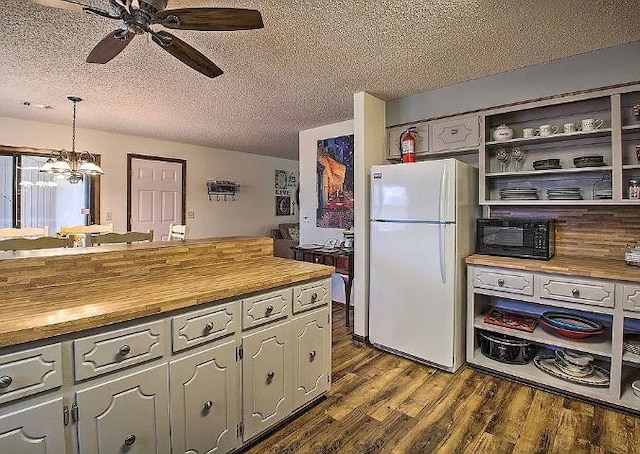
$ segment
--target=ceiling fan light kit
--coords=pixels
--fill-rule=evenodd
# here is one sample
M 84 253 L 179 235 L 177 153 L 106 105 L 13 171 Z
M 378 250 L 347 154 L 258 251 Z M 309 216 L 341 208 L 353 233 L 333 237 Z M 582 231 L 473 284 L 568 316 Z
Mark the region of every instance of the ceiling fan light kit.
M 40 172 L 64 176 L 71 184 L 76 184 L 83 180 L 84 175 L 104 175 L 102 168 L 96 162 L 96 157 L 87 151 L 83 151 L 78 154 L 75 150 L 76 128 L 76 106 L 82 99 L 75 96 L 70 96 L 66 98 L 73 103 L 72 147 L 71 151 L 61 150 L 52 152 L 47 160 L 39 170 Z
M 170 54 L 193 69 L 210 78 L 220 76 L 224 72 L 204 55 L 188 44 L 166 31 L 154 31 L 151 25 L 160 25 L 170 29 L 202 31 L 230 31 L 259 29 L 264 27 L 261 14 L 258 10 L 234 8 L 183 8 L 166 10 L 168 0 L 110 0 L 111 12 L 92 7 L 75 0 L 31 0 L 37 3 L 77 11 L 79 5 L 87 13 L 110 19 L 123 21 L 123 27 L 110 32 L 96 45 L 87 58 L 88 63 L 105 64 L 122 52 L 135 36 L 147 33 L 151 35 L 153 41 Z

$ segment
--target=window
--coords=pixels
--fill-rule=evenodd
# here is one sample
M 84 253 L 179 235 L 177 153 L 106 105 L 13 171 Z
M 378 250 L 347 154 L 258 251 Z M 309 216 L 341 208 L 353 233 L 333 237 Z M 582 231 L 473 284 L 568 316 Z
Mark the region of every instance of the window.
M 39 172 L 39 169 L 48 158 L 48 150 L 36 151 L 22 151 L 8 147 L 0 147 L 0 227 L 48 227 L 51 236 L 59 231 L 62 226 L 71 225 L 89 225 L 97 218 L 97 197 L 98 179 L 94 177 L 87 177 L 78 184 L 71 184 L 63 177 Z

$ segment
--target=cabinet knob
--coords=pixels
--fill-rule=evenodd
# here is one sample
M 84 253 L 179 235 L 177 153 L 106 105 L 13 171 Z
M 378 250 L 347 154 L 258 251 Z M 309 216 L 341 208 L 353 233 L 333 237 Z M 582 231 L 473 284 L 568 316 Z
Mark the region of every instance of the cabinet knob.
M 450 131 L 451 135 L 456 135 L 458 133 L 458 129 L 454 128 L 453 127 Z
M 205 326 L 205 330 L 208 332 L 212 331 L 214 328 L 214 323 L 212 322 L 207 322 Z
M 267 306 L 265 312 L 266 316 L 268 316 L 273 312 L 274 308 L 272 305 L 268 305 L 270 306 Z
M 9 376 L 3 376 L 1 377 L 0 378 L 0 389 L 2 389 L 6 388 L 10 386 L 12 382 L 12 378 Z
M 580 293 L 579 289 L 575 288 L 571 290 L 571 292 L 574 297 L 578 297 L 580 294 Z
M 500 286 L 500 287 L 504 286 L 505 281 L 503 281 L 505 280 L 501 278 L 497 280 L 498 286 Z
M 316 356 L 316 352 L 315 350 L 311 350 L 313 351 L 309 352 L 309 361 L 312 362 L 313 362 Z
M 320 262 L 320 258 L 319 257 L 315 257 L 314 260 L 315 263 L 319 263 Z
M 121 346 L 118 352 L 120 354 L 118 355 L 124 356 L 128 355 L 131 351 L 131 347 L 129 345 L 125 344 L 126 345 Z
M 275 372 L 271 371 L 267 373 L 267 384 L 270 384 L 272 381 L 275 375 Z
M 206 409 L 207 411 L 211 409 L 213 405 L 213 402 L 209 400 L 210 401 L 206 401 L 203 406 L 205 411 Z
M 124 440 L 124 444 L 127 446 L 131 446 L 135 443 L 136 439 L 135 435 L 133 434 L 129 434 L 131 435 L 126 436 Z
M 311 296 L 311 302 L 315 302 L 316 301 L 318 297 L 317 293 L 313 293 Z

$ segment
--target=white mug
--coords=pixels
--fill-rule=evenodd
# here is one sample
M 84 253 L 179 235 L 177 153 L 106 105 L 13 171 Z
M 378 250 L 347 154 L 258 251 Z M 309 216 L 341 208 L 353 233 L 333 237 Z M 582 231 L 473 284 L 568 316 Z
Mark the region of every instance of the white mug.
M 582 131 L 592 131 L 598 129 L 603 126 L 603 122 L 604 123 L 602 119 L 594 119 L 588 118 L 590 119 L 582 119 L 580 127 Z
M 535 136 L 535 132 L 534 128 L 524 128 L 523 131 L 523 138 L 532 138 Z
M 547 136 L 558 133 L 559 128 L 557 125 L 545 124 L 547 125 L 542 125 L 535 131 L 539 132 L 540 137 L 541 136 Z
M 564 134 L 573 133 L 579 130 L 581 126 L 574 123 L 565 123 L 563 126 Z

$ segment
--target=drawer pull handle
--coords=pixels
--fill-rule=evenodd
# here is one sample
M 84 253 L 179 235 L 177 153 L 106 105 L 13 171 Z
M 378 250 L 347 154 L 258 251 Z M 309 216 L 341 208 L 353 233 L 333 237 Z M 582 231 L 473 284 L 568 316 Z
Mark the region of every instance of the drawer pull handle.
M 454 128 L 450 130 L 452 136 L 453 135 L 454 135 L 458 133 L 458 129 Z
M 505 281 L 503 281 L 505 280 L 501 278 L 497 280 L 498 286 L 500 286 L 500 287 L 504 286 Z
M 579 289 L 575 288 L 571 290 L 572 295 L 575 297 L 579 297 L 580 293 Z
M 128 355 L 131 351 L 131 347 L 129 345 L 125 344 L 126 345 L 121 346 L 118 352 L 120 354 L 118 355 L 124 356 Z
M 124 440 L 124 444 L 127 446 L 131 446 L 135 443 L 136 439 L 136 438 L 134 434 L 129 434 Z
M 209 400 L 204 403 L 204 410 L 208 411 L 209 410 L 212 408 L 213 404 L 213 402 Z
M 317 293 L 313 293 L 311 296 L 311 302 L 313 302 L 317 301 L 318 297 Z
M 271 371 L 267 373 L 267 381 L 266 379 L 267 384 L 271 384 L 275 375 L 275 372 Z
M 214 323 L 212 322 L 207 322 L 205 326 L 205 330 L 208 332 L 212 331 L 214 328 Z
M 265 314 L 267 316 L 271 315 L 272 311 L 273 313 L 274 307 L 271 305 L 270 305 L 266 307 Z
M 0 377 L 0 389 L 3 389 L 9 387 L 12 383 L 12 378 L 9 376 L 4 376 Z
M 313 362 L 316 356 L 316 352 L 315 350 L 311 350 L 313 351 L 309 352 L 309 361 L 312 362 Z

